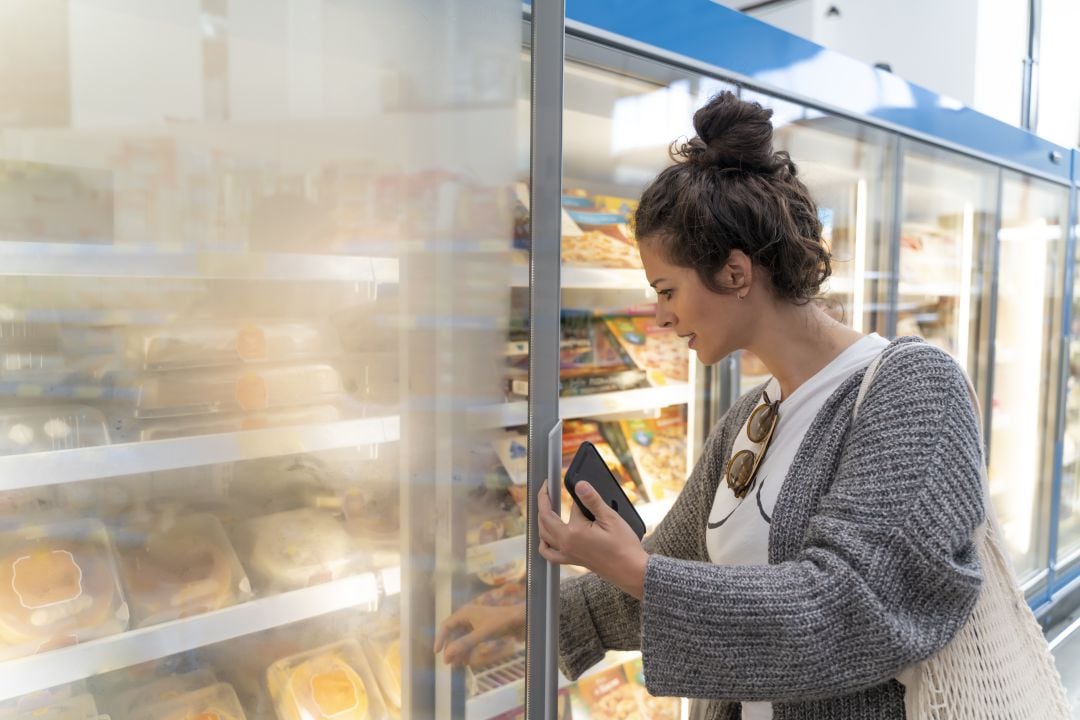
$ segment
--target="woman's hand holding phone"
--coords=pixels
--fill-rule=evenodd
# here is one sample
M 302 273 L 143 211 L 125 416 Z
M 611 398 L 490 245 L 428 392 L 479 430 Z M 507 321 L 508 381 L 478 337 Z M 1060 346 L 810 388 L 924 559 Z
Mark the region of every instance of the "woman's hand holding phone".
M 540 554 L 549 561 L 558 564 L 582 565 L 639 600 L 643 599 L 645 572 L 648 556 L 636 533 L 616 511 L 609 507 L 590 484 L 580 480 L 574 488 L 580 500 L 597 519 L 593 522 L 588 521 L 576 505 L 572 508 L 569 522 L 565 524 L 551 506 L 546 481 L 538 495 L 539 514 Z

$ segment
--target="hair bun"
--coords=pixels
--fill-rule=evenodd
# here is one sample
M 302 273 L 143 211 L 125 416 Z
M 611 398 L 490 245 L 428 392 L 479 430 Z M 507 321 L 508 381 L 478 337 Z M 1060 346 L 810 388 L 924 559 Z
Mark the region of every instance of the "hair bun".
M 759 103 L 743 101 L 731 92 L 724 91 L 713 98 L 695 113 L 693 123 L 697 136 L 682 146 L 676 153 L 695 165 L 720 169 L 731 169 L 770 174 L 788 163 L 773 152 L 771 119 L 773 110 L 762 107 Z

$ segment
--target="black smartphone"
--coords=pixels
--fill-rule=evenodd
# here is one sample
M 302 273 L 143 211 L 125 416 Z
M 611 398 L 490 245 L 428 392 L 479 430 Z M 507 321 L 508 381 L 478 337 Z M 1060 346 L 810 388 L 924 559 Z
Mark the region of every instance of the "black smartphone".
M 576 483 L 584 479 L 597 491 L 606 504 L 616 511 L 634 531 L 640 540 L 643 536 L 646 528 L 644 523 L 623 490 L 617 479 L 608 467 L 593 444 L 585 440 L 579 447 L 566 473 L 565 486 L 578 508 L 588 520 L 595 521 L 594 517 L 577 496 L 575 489 Z

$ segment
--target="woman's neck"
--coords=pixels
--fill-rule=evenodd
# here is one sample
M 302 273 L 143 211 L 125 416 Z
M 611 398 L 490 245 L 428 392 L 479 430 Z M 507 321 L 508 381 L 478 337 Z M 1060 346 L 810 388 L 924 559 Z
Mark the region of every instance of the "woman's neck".
M 862 334 L 831 318 L 813 302 L 801 306 L 785 302 L 776 302 L 768 313 L 763 313 L 763 322 L 756 330 L 753 343 L 747 349 L 756 354 L 780 384 L 782 399 L 788 397 L 801 385 L 816 374 L 840 354 L 862 337 Z

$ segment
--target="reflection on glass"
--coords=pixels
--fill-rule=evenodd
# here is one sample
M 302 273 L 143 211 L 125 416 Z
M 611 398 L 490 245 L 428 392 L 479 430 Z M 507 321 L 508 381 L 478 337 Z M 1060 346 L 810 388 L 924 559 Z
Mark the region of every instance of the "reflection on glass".
M 989 478 L 991 498 L 1012 554 L 1015 569 L 1023 578 L 1048 565 L 1049 492 L 1053 474 L 1054 427 L 1057 394 L 1058 338 L 1062 308 L 1062 285 L 1065 246 L 1064 225 L 1068 210 L 1067 190 L 1007 172 L 1003 176 L 998 282 L 997 317 L 995 335 Z
M 450 673 L 431 653 L 436 607 L 448 608 L 463 580 L 472 495 L 488 480 L 475 448 L 488 446 L 469 419 L 504 398 L 499 377 L 509 323 L 508 259 L 512 245 L 521 6 L 505 0 L 413 1 L 385 6 L 317 0 L 68 3 L 45 0 L 0 8 L 0 86 L 0 439 L 0 716 L 13 709 L 44 717 L 290 717 L 302 715 L 431 717 L 452 703 Z M 504 489 L 503 521 L 520 533 L 521 515 Z M 492 586 L 521 576 L 490 572 Z
M 985 379 L 980 364 L 988 354 L 988 257 L 994 224 L 996 174 L 991 166 L 963 159 L 949 152 L 918 146 L 906 153 L 904 158 L 899 265 L 899 280 L 896 335 L 918 335 L 950 353 L 967 369 L 980 390 Z
M 800 178 L 808 187 L 818 206 L 823 238 L 832 252 L 832 275 L 817 302 L 834 318 L 864 332 L 887 333 L 888 305 L 888 206 L 891 200 L 892 176 L 890 170 L 895 154 L 895 138 L 882 131 L 761 93 L 744 91 L 742 97 L 774 110 L 774 149 L 787 151 L 798 168 Z M 753 354 L 743 350 L 740 357 L 741 389 L 744 393 L 768 379 L 768 371 Z

